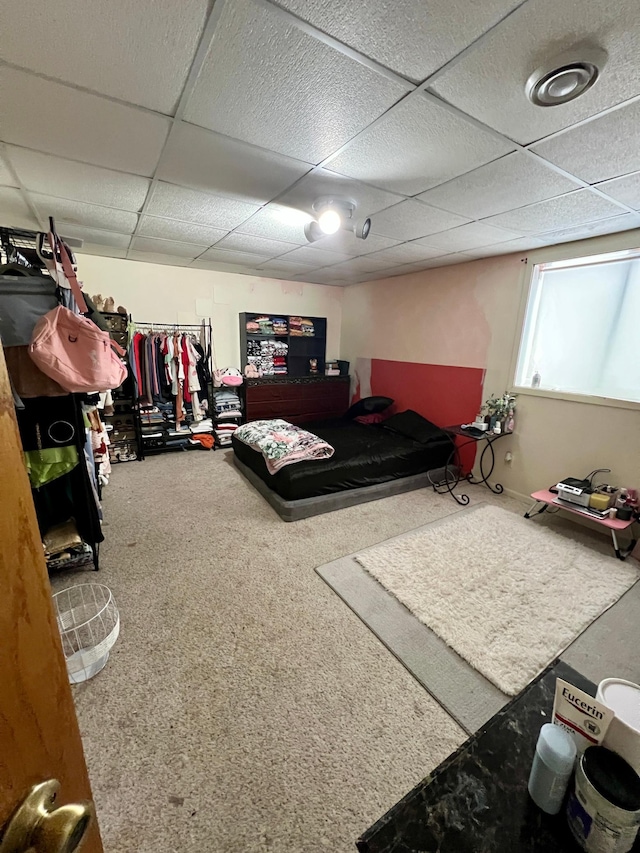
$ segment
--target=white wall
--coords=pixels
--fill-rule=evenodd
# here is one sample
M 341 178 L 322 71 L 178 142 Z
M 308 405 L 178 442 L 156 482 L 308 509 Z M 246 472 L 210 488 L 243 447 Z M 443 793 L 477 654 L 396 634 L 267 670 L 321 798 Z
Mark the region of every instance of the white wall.
M 339 358 L 343 289 L 324 285 L 301 283 L 205 270 L 189 269 L 77 253 L 78 275 L 88 295 L 114 296 L 115 304 L 124 306 L 135 320 L 162 323 L 197 323 L 211 316 L 217 365 L 221 367 L 240 365 L 238 314 L 244 311 L 327 317 L 327 358 Z

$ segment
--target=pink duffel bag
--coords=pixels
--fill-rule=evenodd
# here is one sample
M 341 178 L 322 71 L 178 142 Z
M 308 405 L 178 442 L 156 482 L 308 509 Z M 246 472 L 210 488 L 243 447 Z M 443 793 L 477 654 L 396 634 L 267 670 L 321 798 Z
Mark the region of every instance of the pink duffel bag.
M 105 391 L 119 387 L 127 376 L 127 369 L 117 355 L 125 356 L 124 350 L 89 319 L 62 306 L 58 306 L 45 314 L 36 323 L 29 348 L 29 354 L 40 370 L 69 392 L 77 393 Z M 63 244 L 52 231 L 49 236 L 55 260 L 56 251 L 61 260 L 65 276 L 70 285 L 79 310 L 87 310 L 71 262 Z
M 87 318 L 76 314 L 61 305 L 39 318 L 35 326 L 29 350 L 29 354 L 40 370 L 71 393 L 105 391 L 119 387 L 127 376 L 126 367 L 116 354 L 124 355 L 124 350 L 103 331 Z

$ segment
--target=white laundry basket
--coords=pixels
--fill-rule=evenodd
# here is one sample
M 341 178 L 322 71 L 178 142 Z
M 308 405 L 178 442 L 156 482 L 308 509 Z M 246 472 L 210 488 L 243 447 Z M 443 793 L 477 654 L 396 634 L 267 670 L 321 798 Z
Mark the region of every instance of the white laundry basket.
M 101 671 L 108 661 L 109 653 L 118 638 L 120 626 L 119 613 L 114 597 L 109 588 L 100 584 L 90 583 L 70 587 L 55 594 L 53 599 L 70 681 L 73 684 L 84 682 Z

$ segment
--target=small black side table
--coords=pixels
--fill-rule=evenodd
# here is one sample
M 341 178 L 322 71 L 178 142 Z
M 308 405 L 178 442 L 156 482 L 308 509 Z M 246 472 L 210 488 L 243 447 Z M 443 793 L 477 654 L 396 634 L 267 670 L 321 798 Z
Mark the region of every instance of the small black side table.
M 445 476 L 444 481 L 432 484 L 435 491 L 440 494 L 447 492 L 461 505 L 467 506 L 470 500 L 468 495 L 464 494 L 456 495 L 454 491 L 462 478 L 472 484 L 483 484 L 495 494 L 499 494 L 504 491 L 503 486 L 498 483 L 492 486 L 489 481 L 495 466 L 495 454 L 492 444 L 505 435 L 512 435 L 507 432 L 496 434 L 492 432 L 473 433 L 459 425 L 450 426 L 443 427 L 443 431 L 452 436 L 457 436 L 466 439 L 460 445 L 454 444 L 454 448 L 445 465 Z M 472 472 L 465 477 L 461 477 L 460 449 L 473 443 L 478 443 L 484 441 L 486 442 L 480 456 L 479 467 L 481 475 L 479 479 L 475 479 Z M 484 469 L 488 463 L 488 470 Z

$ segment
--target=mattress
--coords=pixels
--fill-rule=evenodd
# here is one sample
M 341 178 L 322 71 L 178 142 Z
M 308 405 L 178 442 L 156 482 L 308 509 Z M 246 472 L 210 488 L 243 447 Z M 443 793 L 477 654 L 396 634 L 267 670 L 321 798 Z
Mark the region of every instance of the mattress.
M 452 440 L 443 432 L 425 445 L 391 432 L 378 425 L 363 425 L 355 422 L 339 419 L 305 424 L 304 428 L 328 442 L 336 451 L 330 459 L 294 463 L 285 467 L 273 475 L 269 473 L 262 454 L 242 442 L 234 436 L 231 441 L 236 458 L 252 471 L 275 492 L 287 501 L 300 500 L 378 484 L 426 472 L 444 466 L 452 451 Z

